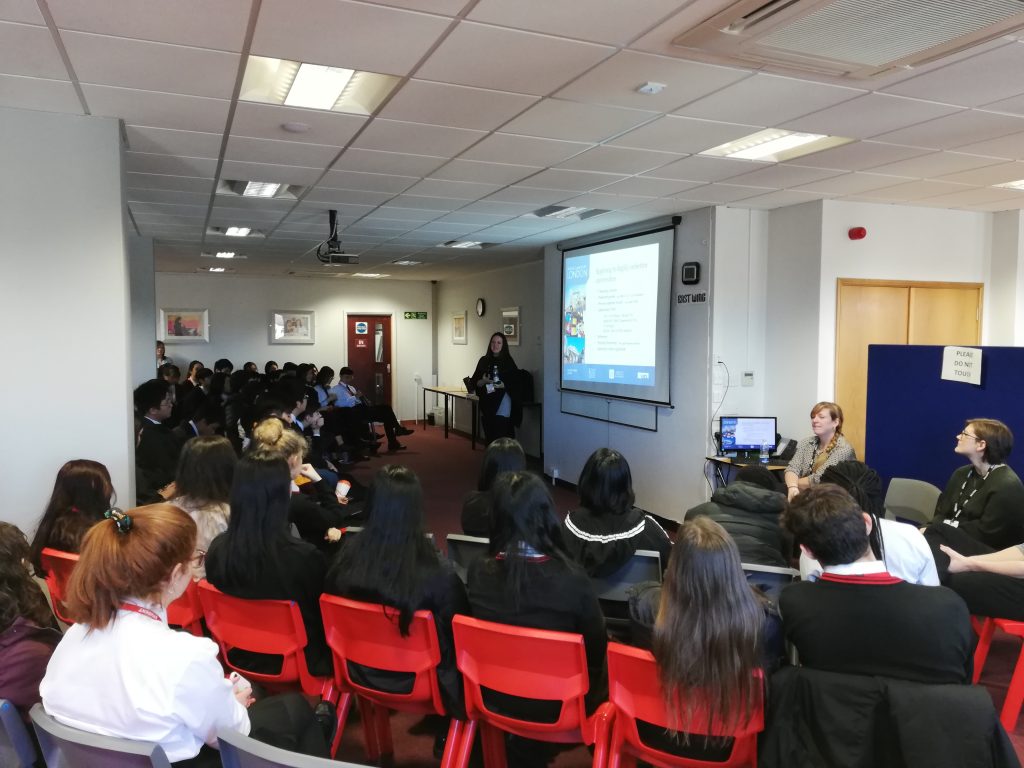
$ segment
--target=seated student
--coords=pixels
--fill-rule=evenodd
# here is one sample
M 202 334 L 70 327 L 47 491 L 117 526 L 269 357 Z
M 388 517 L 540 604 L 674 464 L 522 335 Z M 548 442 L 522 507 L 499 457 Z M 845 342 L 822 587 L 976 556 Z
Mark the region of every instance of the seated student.
M 941 550 L 949 559 L 947 585 L 963 598 L 972 615 L 1024 621 L 1024 544 L 1019 544 L 1000 551 L 970 556 L 965 556 L 942 544 Z
M 499 438 L 489 444 L 485 450 L 476 490 L 469 493 L 464 497 L 461 521 L 463 532 L 468 535 L 486 538 L 489 534 L 491 525 L 490 512 L 490 491 L 497 477 L 504 472 L 526 470 L 526 460 L 524 452 L 518 441 L 512 438 Z
M 942 544 L 964 555 L 986 554 L 1012 546 L 1024 540 L 1024 486 L 1015 472 L 1004 463 L 1013 449 L 1013 434 L 1005 424 L 993 419 L 973 419 L 966 422 L 958 437 L 955 452 L 968 460 L 969 464 L 955 471 L 938 501 L 933 521 L 925 528 L 925 536 L 932 549 L 940 577 L 945 580 L 948 558 L 941 548 Z
M 190 562 L 195 548 L 195 524 L 183 511 L 165 503 L 122 512 L 112 509 L 111 519 L 91 529 L 84 539 L 80 560 L 68 583 L 68 609 L 76 621 L 56 648 L 39 689 L 45 711 L 61 723 L 84 731 L 159 743 L 176 766 L 215 766 L 221 764 L 215 748 L 218 728 L 234 730 L 269 743 L 313 755 L 326 756 L 326 744 L 309 707 L 299 694 L 271 697 L 253 705 L 251 685 L 230 683 L 217 659 L 218 647 L 209 639 L 171 630 L 167 625 L 166 607 L 183 593 L 193 576 Z
M 179 443 L 183 445 L 189 440 L 198 436 L 212 436 L 222 432 L 222 427 L 225 421 L 224 410 L 208 400 L 204 400 L 189 417 L 172 430 Z
M 46 599 L 30 572 L 30 549 L 24 534 L 14 525 L 0 521 L 0 698 L 9 700 L 26 719 L 28 710 L 40 700 L 39 685 L 51 655 L 61 636 Z
M 633 506 L 634 496 L 629 465 L 620 452 L 607 448 L 597 449 L 588 459 L 579 476 L 578 491 L 581 506 L 569 512 L 564 521 L 565 543 L 570 554 L 592 576 L 606 576 L 614 573 L 627 563 L 638 549 L 657 551 L 660 555 L 663 571 L 667 564 L 672 544 L 669 536 L 653 517 Z
M 841 487 L 825 483 L 803 491 L 789 502 L 781 521 L 807 555 L 821 562 L 824 572 L 816 582 L 800 582 L 784 588 L 779 604 L 787 639 L 796 646 L 801 664 L 812 669 L 850 674 L 879 676 L 926 683 L 965 683 L 970 681 L 973 641 L 967 606 L 952 590 L 906 583 L 886 572 L 884 563 L 875 558 L 868 540 L 873 521 Z
M 425 610 L 432 612 L 437 632 L 441 655 L 437 673 L 446 712 L 464 719 L 462 679 L 456 667 L 451 621 L 455 614 L 468 614 L 469 606 L 464 586 L 446 560 L 442 558 L 425 534 L 423 526 L 423 496 L 419 480 L 412 471 L 402 466 L 388 465 L 377 472 L 370 486 L 366 506 L 367 519 L 364 530 L 357 537 L 344 543 L 328 572 L 325 585 L 326 592 L 361 601 L 379 603 L 395 609 L 399 633 L 407 636 L 414 611 Z M 411 675 L 397 681 L 394 673 L 374 674 L 375 670 L 355 665 L 352 674 L 367 685 L 389 691 L 397 691 L 411 683 Z M 437 734 L 443 738 L 447 726 Z
M 214 373 L 223 373 L 227 376 L 230 376 L 234 369 L 233 363 L 228 358 L 221 358 L 216 361 L 214 365 Z
M 180 402 L 184 403 L 188 395 L 195 386 L 197 386 L 196 376 L 200 370 L 204 367 L 202 362 L 198 360 L 191 360 L 188 366 L 186 376 L 180 383 L 177 394 Z
M 789 567 L 792 551 L 792 543 L 788 535 L 780 527 L 778 517 L 785 505 L 786 497 L 780 490 L 778 482 L 770 471 L 760 466 L 750 466 L 739 469 L 732 483 L 716 489 L 710 500 L 692 508 L 684 515 L 687 521 L 706 516 L 721 525 L 736 543 L 743 563 L 780 567 Z
M 36 529 L 31 546 L 31 562 L 36 574 L 41 576 L 46 574 L 41 562 L 41 551 L 47 547 L 70 553 L 78 553 L 81 541 L 87 531 L 96 523 L 103 520 L 105 512 L 113 503 L 114 491 L 108 469 L 102 464 L 91 460 L 77 459 L 65 463 L 58 472 L 50 499 Z
M 212 370 L 208 368 L 202 368 L 195 374 L 195 384 L 185 397 L 182 408 L 182 418 L 185 419 L 191 418 L 203 402 L 207 401 L 209 388 L 214 374 Z
M 319 606 L 319 596 L 323 590 L 328 561 L 316 547 L 291 535 L 288 522 L 290 474 L 288 463 L 277 455 L 252 450 L 237 463 L 231 495 L 231 515 L 227 531 L 213 539 L 206 556 L 206 578 L 211 584 L 227 594 L 248 599 L 294 600 L 300 609 L 308 639 L 304 656 L 313 675 L 332 675 L 331 656 L 326 644 Z M 254 659 L 245 654 L 238 659 L 239 666 L 250 666 L 258 672 L 265 663 L 277 670 L 280 660 Z
M 267 378 L 273 373 L 279 370 L 278 362 L 270 360 L 265 363 L 264 370 L 264 374 Z
M 135 409 L 141 420 L 142 429 L 136 449 L 136 464 L 152 476 L 153 481 L 159 485 L 165 485 L 173 480 L 181 444 L 168 426 L 164 423 L 170 416 L 173 405 L 173 396 L 170 385 L 165 381 L 158 379 L 152 379 L 137 387 L 134 392 Z
M 196 557 L 196 576 L 202 579 L 205 575 L 205 568 L 201 563 L 213 539 L 227 530 L 230 513 L 229 501 L 237 457 L 227 438 L 219 436 L 201 436 L 187 442 L 180 455 L 175 480 L 175 496 L 168 502 L 184 510 L 197 524 Z
M 340 394 L 348 399 L 352 397 L 346 388 L 343 392 L 331 384 L 334 380 L 334 369 L 324 365 L 316 374 L 316 385 L 313 389 L 317 396 L 318 410 L 325 418 L 325 425 L 330 432 L 341 437 L 349 457 L 359 461 L 364 450 L 374 452 L 377 448 L 376 436 L 370 434 L 368 416 L 363 408 L 341 407 L 337 402 Z
M 399 436 L 411 435 L 414 431 L 401 425 L 391 406 L 384 404 L 372 404 L 354 385 L 354 371 L 348 367 L 342 367 L 339 372 L 339 384 L 332 388 L 331 392 L 336 395 L 335 405 L 341 409 L 352 408 L 360 421 L 364 421 L 368 424 L 375 422 L 382 423 L 388 442 L 388 450 L 392 452 L 406 448 L 397 440 Z
M 841 487 L 851 495 L 862 511 L 870 515 L 872 522 L 869 538 L 872 552 L 876 559 L 884 563 L 887 573 L 909 583 L 938 586 L 939 582 L 934 560 L 926 540 L 916 527 L 885 518 L 881 479 L 875 471 L 862 462 L 845 461 L 828 468 L 822 475 L 821 483 L 832 483 Z M 816 580 L 822 572 L 821 564 L 802 552 L 800 556 L 800 570 L 802 580 Z

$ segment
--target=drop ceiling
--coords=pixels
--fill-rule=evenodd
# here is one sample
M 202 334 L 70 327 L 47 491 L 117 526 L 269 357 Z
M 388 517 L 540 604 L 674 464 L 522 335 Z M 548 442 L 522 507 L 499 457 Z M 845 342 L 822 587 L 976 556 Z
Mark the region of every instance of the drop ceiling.
M 749 68 L 673 45 L 672 40 L 727 5 L 724 0 L 270 0 L 6 0 L 0 7 L 0 106 L 119 118 L 124 124 L 129 224 L 134 233 L 154 239 L 158 271 L 183 273 L 221 265 L 242 274 L 343 278 L 359 271 L 385 273 L 396 279 L 445 279 L 537 259 L 546 244 L 665 214 L 716 205 L 765 210 L 824 198 L 983 211 L 1024 209 L 1024 193 L 994 185 L 1024 177 L 1024 43 L 1008 35 L 926 65 L 863 81 Z M 238 95 L 248 55 L 282 58 L 393 75 L 399 84 L 373 114 L 365 116 L 240 101 Z M 781 164 L 702 157 L 700 151 L 765 128 L 830 133 L 856 141 Z M 300 189 L 296 199 L 255 199 L 214 194 L 228 179 L 279 182 Z M 328 235 L 328 209 L 338 210 L 343 249 L 360 257 L 359 266 L 321 267 L 313 252 Z M 591 206 L 608 212 L 579 222 L 524 216 L 545 205 Z M 233 226 L 252 227 L 262 238 L 230 238 L 211 232 Z M 483 241 L 494 245 L 480 251 L 436 247 L 449 240 Z M 660 93 L 645 96 L 636 89 L 648 80 L 666 85 Z M 247 256 L 231 262 L 201 255 L 226 250 Z M 285 123 L 302 123 L 306 132 L 288 132 Z

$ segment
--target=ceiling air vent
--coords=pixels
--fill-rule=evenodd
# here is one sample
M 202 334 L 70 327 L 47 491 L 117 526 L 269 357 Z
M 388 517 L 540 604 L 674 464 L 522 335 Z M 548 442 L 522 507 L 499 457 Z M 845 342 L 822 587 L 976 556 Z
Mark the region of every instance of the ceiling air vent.
M 870 78 L 898 67 L 918 65 L 948 55 L 1024 27 L 1024 4 L 1017 0 L 797 0 L 738 0 L 672 41 L 676 47 L 694 49 L 746 65 L 783 67 L 787 70 L 859 79 Z

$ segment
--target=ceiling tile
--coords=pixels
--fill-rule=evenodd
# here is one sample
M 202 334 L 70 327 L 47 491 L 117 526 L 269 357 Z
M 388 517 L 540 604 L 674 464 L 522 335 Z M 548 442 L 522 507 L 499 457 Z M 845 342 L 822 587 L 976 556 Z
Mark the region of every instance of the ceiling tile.
M 190 157 L 141 153 L 137 152 L 125 152 L 126 170 L 136 173 L 161 174 L 179 176 L 202 177 L 213 177 L 216 171 L 217 160 L 213 158 L 194 158 Z
M 863 170 L 887 163 L 908 159 L 929 153 L 926 149 L 865 141 L 860 141 L 800 157 L 798 160 L 801 165 L 853 171 Z
M 796 205 L 821 199 L 821 194 L 801 192 L 794 190 L 780 190 L 766 194 L 743 199 L 741 207 L 755 209 L 768 210 L 792 205 Z
M 231 97 L 237 74 L 239 55 L 232 53 L 149 42 L 77 32 L 62 33 L 62 39 L 80 82 L 171 93 L 227 99 Z M 131 62 L 131 66 L 125 66 L 125 62 Z
M 774 187 L 779 189 L 794 187 L 820 180 L 833 176 L 838 175 L 838 171 L 787 164 L 775 164 L 768 167 L 763 168 L 731 178 L 730 183 L 754 186 Z
M 972 110 L 969 110 L 878 136 L 879 140 L 894 143 L 939 149 L 952 149 L 968 144 L 1024 131 L 1024 118 Z
M 121 37 L 237 52 L 241 51 L 252 0 L 218 0 L 214 3 L 204 0 L 175 0 L 171 3 L 161 0 L 136 0 L 126 3 L 84 2 L 80 0 L 46 0 L 57 26 L 61 29 L 100 33 Z
M 219 133 L 223 132 L 227 117 L 229 101 L 223 100 L 94 85 L 83 84 L 82 89 L 92 114 L 122 118 L 126 124 L 175 129 Z
M 446 158 L 353 148 L 348 148 L 333 168 L 337 170 L 350 170 L 363 172 L 422 177 L 426 176 L 445 162 Z
M 420 78 L 520 93 L 546 95 L 593 66 L 612 52 L 613 48 L 462 21 L 431 55 L 417 73 Z
M 729 68 L 630 51 L 621 51 L 568 85 L 556 94 L 560 97 L 577 101 L 621 106 L 645 110 L 668 112 L 688 102 L 716 91 L 749 76 L 749 70 Z M 636 92 L 639 86 L 648 81 L 664 84 L 666 88 L 659 94 L 646 95 Z
M 660 168 L 641 177 L 651 176 L 663 179 L 674 179 L 710 182 L 719 181 L 764 167 L 765 163 L 753 161 L 713 157 L 694 156 L 687 157 Z
M 437 219 L 436 222 L 440 225 L 461 225 L 472 226 L 477 228 L 492 225 L 509 219 L 510 217 L 506 215 L 490 214 L 471 212 L 464 209 L 460 209 Z
M 501 184 L 488 184 L 445 180 L 430 178 L 419 182 L 408 190 L 408 194 L 430 197 L 443 197 L 467 200 L 477 200 L 501 188 Z
M 366 216 L 367 220 L 386 219 L 392 219 L 418 222 L 429 221 L 436 218 L 438 212 L 419 209 L 405 208 L 389 205 L 385 205 L 378 208 L 374 211 Z
M 935 152 L 905 160 L 878 166 L 872 169 L 875 173 L 918 178 L 932 178 L 946 174 L 983 167 L 996 164 L 998 161 L 992 158 L 953 152 Z
M 380 119 L 375 119 L 355 141 L 353 145 L 358 148 L 397 152 L 404 152 L 450 158 L 461 152 L 486 135 L 485 132 Z
M 580 206 L 594 209 L 609 210 L 617 210 L 628 209 L 636 205 L 648 202 L 656 198 L 649 197 L 608 194 L 601 192 L 592 192 L 566 199 L 564 203 L 570 206 Z
M 504 126 L 501 130 L 506 133 L 564 140 L 599 142 L 629 130 L 656 117 L 657 113 L 578 103 L 546 98 Z
M 238 101 L 232 125 L 232 135 L 334 146 L 344 146 L 368 118 L 319 110 L 300 109 L 276 105 L 270 105 Z M 308 126 L 308 130 L 300 133 L 286 131 L 282 126 L 288 122 L 300 123 Z
M 827 108 L 864 94 L 864 90 L 825 84 L 761 73 L 758 73 L 695 101 L 675 111 L 677 115 L 727 122 L 773 127 L 785 121 Z
M 969 187 L 945 182 L 918 180 L 867 192 L 861 197 L 897 202 L 901 202 L 935 196 L 952 192 L 964 191 Z
M 339 170 L 330 170 L 320 183 L 317 188 L 360 190 L 391 193 L 396 194 L 407 189 L 418 181 L 417 177 L 365 173 Z
M 537 166 L 513 165 L 458 159 L 450 161 L 445 165 L 429 174 L 430 178 L 444 179 L 456 181 L 469 181 L 481 183 L 504 185 L 516 182 L 542 169 Z
M 69 75 L 54 44 L 49 31 L 46 27 L 21 24 L 0 22 L 0 71 L 6 74 L 61 80 L 69 80 Z
M 958 148 L 958 152 L 968 153 L 992 158 L 1007 159 L 1024 159 L 1024 133 L 1015 133 L 997 138 L 963 145 Z
M 985 167 L 943 175 L 939 177 L 944 181 L 948 181 L 976 185 L 989 186 L 1024 179 L 1024 163 L 1017 162 L 995 164 Z
M 679 199 L 669 198 L 655 199 L 627 209 L 631 213 L 644 213 L 650 216 L 682 213 L 689 210 L 694 210 L 705 206 L 705 203 L 698 201 L 687 201 Z
M 882 89 L 888 93 L 970 107 L 974 107 L 1007 98 L 1021 95 L 1024 91 L 1019 73 L 1024 69 L 1024 43 L 1011 42 L 1000 47 L 960 61 L 953 65 L 941 67 Z
M 723 204 L 740 201 L 744 199 L 761 195 L 771 191 L 763 188 L 741 186 L 722 184 L 711 184 L 685 191 L 679 195 L 679 199 L 698 201 L 708 203 Z
M 461 207 L 465 202 L 465 200 L 407 195 L 396 196 L 391 202 L 394 206 L 415 208 L 427 210 L 444 211 L 451 211 Z
M 702 185 L 703 181 L 688 181 L 652 178 L 641 176 L 636 176 L 619 181 L 602 188 L 603 193 L 658 197 L 672 195 Z
M 186 192 L 200 194 L 204 193 L 208 196 L 213 191 L 214 183 L 212 178 L 195 178 L 135 173 L 129 171 L 126 175 L 126 181 L 128 189 L 151 189 Z
M 515 216 L 519 216 L 534 210 L 534 206 L 529 203 L 521 203 L 498 201 L 490 199 L 475 202 L 468 205 L 456 213 L 460 214 L 467 213 L 479 213 L 500 215 L 507 218 Z
M 222 179 L 251 180 L 308 186 L 314 184 L 321 174 L 323 169 L 308 168 L 270 164 L 224 160 L 220 174 Z
M 558 168 L 574 170 L 585 170 L 629 174 L 634 174 L 652 170 L 679 159 L 678 154 L 604 146 L 598 146 L 561 163 Z
M 466 4 L 466 0 L 372 0 L 374 4 L 405 8 L 413 10 L 450 16 L 456 16 Z
M 623 179 L 623 176 L 610 174 L 556 169 L 547 169 L 529 178 L 528 182 L 531 187 L 578 191 L 589 191 Z
M 252 54 L 396 75 L 406 75 L 444 32 L 451 22 L 446 18 L 344 0 L 303 0 L 301 12 L 297 12 L 293 0 L 263 0 L 251 50 Z
M 6 0 L 0 7 L 0 21 L 18 22 L 27 24 L 42 25 L 45 23 L 41 13 L 35 0 Z
M 796 188 L 802 191 L 833 195 L 851 195 L 892 186 L 912 180 L 900 177 L 868 173 L 849 173 L 842 175 L 797 186 Z
M 325 203 L 332 206 L 344 205 L 377 206 L 392 199 L 394 193 L 387 193 L 364 190 L 351 190 L 324 188 L 316 187 L 309 191 L 303 200 L 304 203 L 321 204 Z
M 532 210 L 561 201 L 567 197 L 572 196 L 573 191 L 545 189 L 520 185 L 514 185 L 499 191 L 477 204 L 494 201 L 530 205 Z
M 340 147 L 298 142 L 280 141 L 233 136 L 229 139 L 225 154 L 225 159 L 249 162 L 256 162 L 316 168 L 322 170 L 327 167 L 340 151 Z
M 1000 112 L 1024 116 L 1024 94 L 984 105 L 986 111 Z
M 71 83 L 67 81 L 42 79 L 0 74 L 0 106 L 75 114 L 82 114 L 80 103 Z
M 1015 201 L 1015 208 L 1024 202 L 1024 197 L 1004 188 L 985 187 L 972 189 L 930 197 L 918 202 L 930 205 L 939 204 L 950 207 L 964 207 L 1010 200 Z
M 530 165 L 545 166 L 554 165 L 593 146 L 578 142 L 570 142 L 519 136 L 501 133 L 497 133 L 488 136 L 465 153 L 461 159 L 466 159 L 515 164 L 520 163 Z
M 219 158 L 222 137 L 221 134 L 174 130 L 136 126 L 126 126 L 129 149 L 134 152 L 140 152 L 153 154 L 180 155 L 191 157 Z
M 410 80 L 402 86 L 380 113 L 382 118 L 489 131 L 497 128 L 536 102 L 536 96 L 418 80 Z
M 724 123 L 672 116 L 665 116 L 632 131 L 609 142 L 611 145 L 642 149 L 649 149 L 679 153 L 697 153 L 752 133 L 759 129 L 753 126 Z
M 780 124 L 783 129 L 860 139 L 876 136 L 885 132 L 922 122 L 958 111 L 957 107 L 882 94 L 872 93 L 842 103 Z M 893 140 L 893 143 L 912 144 Z
M 134 189 L 129 187 L 124 191 L 127 201 L 165 203 L 170 204 L 191 205 L 195 206 L 209 204 L 209 192 L 202 193 L 149 189 Z

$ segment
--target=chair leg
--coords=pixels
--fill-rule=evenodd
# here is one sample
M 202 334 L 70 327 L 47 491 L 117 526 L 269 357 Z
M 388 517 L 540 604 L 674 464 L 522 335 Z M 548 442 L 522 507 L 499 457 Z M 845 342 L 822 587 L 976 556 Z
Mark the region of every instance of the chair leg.
M 979 637 L 973 660 L 973 667 L 972 684 L 978 684 L 984 666 L 989 652 L 993 636 L 996 626 L 995 619 L 987 616 L 980 624 L 978 631 Z
M 376 729 L 379 748 L 382 755 L 392 755 L 394 751 L 392 739 L 390 720 L 390 710 L 383 706 L 376 704 L 374 706 L 376 713 Z
M 481 723 L 480 727 L 483 744 L 485 768 L 507 768 L 507 759 L 504 732 L 486 723 Z
M 1023 645 L 1010 682 L 1007 694 L 1000 716 L 1000 720 L 1006 732 L 1014 732 L 1024 699 L 1024 647 Z
M 450 722 L 440 768 L 452 768 L 456 765 L 461 745 L 461 741 L 464 737 L 466 723 L 453 717 Z
M 369 762 L 374 763 L 378 762 L 381 754 L 378 736 L 375 706 L 372 702 L 361 697 L 357 697 L 363 727 L 365 747 Z
M 470 720 L 464 725 L 455 760 L 454 768 L 468 768 L 477 730 L 479 725 L 477 721 Z
M 353 696 L 349 693 L 342 693 L 337 701 L 335 734 L 331 744 L 330 753 L 332 759 L 334 759 L 340 744 L 352 703 Z

